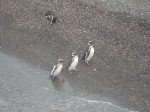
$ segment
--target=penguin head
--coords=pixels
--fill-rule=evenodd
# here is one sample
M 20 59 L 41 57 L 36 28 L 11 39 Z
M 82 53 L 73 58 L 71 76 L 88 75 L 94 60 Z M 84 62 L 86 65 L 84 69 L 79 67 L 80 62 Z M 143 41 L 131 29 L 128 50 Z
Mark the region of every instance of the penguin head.
M 63 59 L 61 58 L 59 58 L 58 61 L 59 63 L 63 63 Z
M 73 57 L 77 55 L 76 52 L 72 52 L 72 55 Z
M 52 18 L 50 17 L 54 15 L 52 11 L 48 11 L 47 13 L 46 11 L 45 17 L 50 20 Z
M 88 45 L 91 46 L 92 44 L 91 40 L 90 42 L 89 40 Z

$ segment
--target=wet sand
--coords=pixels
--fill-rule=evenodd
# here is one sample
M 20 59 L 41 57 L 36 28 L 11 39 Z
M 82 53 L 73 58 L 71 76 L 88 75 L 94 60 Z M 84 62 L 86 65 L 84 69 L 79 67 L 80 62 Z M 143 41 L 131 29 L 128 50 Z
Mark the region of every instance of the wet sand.
M 89 95 L 91 99 L 95 99 L 106 100 L 122 107 L 133 110 L 137 110 L 141 112 L 148 112 L 150 109 L 150 73 L 149 69 L 150 47 L 150 24 L 148 20 L 149 18 L 148 14 L 144 13 L 145 17 L 138 16 L 138 11 L 133 14 L 129 11 L 111 10 L 111 8 L 103 7 L 99 7 L 105 4 L 99 3 L 91 5 L 78 0 L 79 1 L 64 0 L 66 1 L 56 0 L 38 0 L 18 0 L 6 1 L 2 0 L 0 3 L 0 16 L 0 50 L 9 55 L 22 59 L 36 67 L 48 71 L 56 63 L 58 58 L 60 57 L 64 58 L 66 67 L 72 51 L 76 50 L 80 58 L 82 57 L 87 46 L 87 42 L 92 39 L 96 52 L 94 59 L 91 62 L 90 66 L 85 65 L 82 61 L 78 64 L 79 72 L 71 74 L 64 70 L 62 74 L 68 82 L 70 87 L 75 91 L 77 91 L 77 96 L 80 93 L 86 93 L 87 97 Z M 56 24 L 51 25 L 49 21 L 44 16 L 47 10 L 52 10 L 58 17 Z M 146 1 L 143 4 L 143 10 L 149 10 L 150 2 Z M 138 5 L 134 5 L 136 10 Z
M 132 111 L 127 110 L 129 109 L 122 108 L 109 102 L 104 102 L 100 100 L 96 100 L 88 98 L 88 95 L 82 91 L 74 91 L 74 88 L 71 88 L 68 82 L 65 78 L 62 77 L 49 80 L 47 74 L 49 74 L 48 71 L 43 71 L 40 69 L 36 68 L 22 60 L 16 58 L 9 55 L 3 54 L 5 53 L 0 52 L 0 72 L 1 70 L 0 79 L 0 95 L 1 93 L 0 100 L 0 111 L 3 112 L 31 112 L 35 111 L 38 112 L 71 112 L 86 111 L 91 112 L 95 111 L 108 112 L 134 112 Z

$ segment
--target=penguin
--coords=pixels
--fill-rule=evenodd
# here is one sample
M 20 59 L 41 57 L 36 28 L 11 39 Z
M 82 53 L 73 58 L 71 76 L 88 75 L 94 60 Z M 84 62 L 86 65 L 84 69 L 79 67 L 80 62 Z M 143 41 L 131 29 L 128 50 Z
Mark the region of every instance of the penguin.
M 89 62 L 93 56 L 95 51 L 91 41 L 89 41 L 88 43 L 88 47 L 89 46 L 87 51 L 85 53 L 83 57 L 83 59 L 88 65 L 89 63 Z
M 45 17 L 52 23 L 50 24 L 56 23 L 57 18 L 53 12 L 51 11 L 47 11 L 49 12 L 46 12 Z
M 63 68 L 63 59 L 59 58 L 58 60 L 58 64 L 54 66 L 50 74 L 50 77 L 57 77 L 59 75 Z
M 73 51 L 72 56 L 72 61 L 68 69 L 69 72 L 73 70 L 76 70 L 76 67 L 78 63 L 79 58 L 78 60 L 78 56 L 75 51 L 74 53 Z

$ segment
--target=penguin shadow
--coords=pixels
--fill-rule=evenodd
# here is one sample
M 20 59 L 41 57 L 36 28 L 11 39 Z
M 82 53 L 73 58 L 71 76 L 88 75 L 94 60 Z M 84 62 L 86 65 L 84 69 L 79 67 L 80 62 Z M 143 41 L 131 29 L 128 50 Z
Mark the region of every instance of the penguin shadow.
M 80 72 L 78 68 L 76 70 L 68 71 L 67 72 L 65 76 L 66 77 L 68 77 L 69 74 L 69 76 L 76 75 Z
M 97 67 L 98 67 L 96 63 L 98 63 L 96 61 L 98 60 L 93 59 L 95 58 L 91 59 L 87 64 L 85 61 L 83 57 L 81 57 L 78 65 L 77 68 L 80 68 L 79 72 L 85 71 L 83 72 L 86 73 L 93 71 L 93 72 L 97 72 Z
M 87 63 L 85 61 L 85 53 L 79 61 L 79 64 L 83 66 L 90 67 L 92 67 L 94 64 L 94 60 L 93 59 L 91 60 Z
M 49 77 L 50 80 L 53 86 L 56 91 L 64 91 L 64 83 L 65 81 L 63 76 L 59 76 L 57 77 Z
M 83 60 L 81 60 L 80 63 L 82 66 L 91 67 L 95 64 L 94 63 L 93 60 L 89 60 L 91 61 L 87 63 Z

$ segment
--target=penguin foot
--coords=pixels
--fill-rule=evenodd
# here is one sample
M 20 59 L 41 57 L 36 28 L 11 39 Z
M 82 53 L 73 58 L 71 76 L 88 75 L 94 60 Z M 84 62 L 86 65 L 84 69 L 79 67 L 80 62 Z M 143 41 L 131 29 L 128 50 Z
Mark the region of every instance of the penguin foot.
M 61 75 L 56 76 L 50 75 L 49 79 L 50 77 L 50 79 L 55 78 L 59 78 L 60 76 Z
M 74 69 L 75 72 L 79 71 L 79 69 Z
M 51 76 L 50 74 L 49 79 L 53 78 L 52 74 Z
M 89 65 L 89 62 L 87 61 L 84 62 L 88 65 Z

